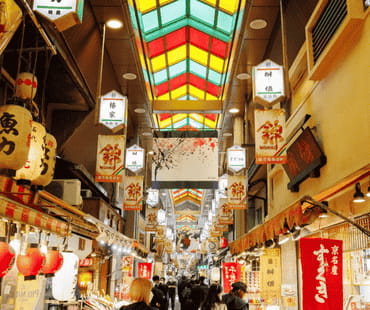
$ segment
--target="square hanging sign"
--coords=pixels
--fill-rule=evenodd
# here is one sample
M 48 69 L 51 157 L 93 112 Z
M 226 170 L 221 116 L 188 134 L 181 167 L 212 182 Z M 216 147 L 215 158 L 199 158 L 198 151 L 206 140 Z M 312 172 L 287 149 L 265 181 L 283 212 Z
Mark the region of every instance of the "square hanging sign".
M 231 171 L 237 172 L 245 168 L 246 166 L 246 153 L 245 149 L 238 145 L 235 145 L 227 149 L 227 157 L 228 169 L 233 170 Z
M 115 132 L 126 126 L 127 120 L 126 109 L 127 111 L 127 97 L 122 95 L 116 91 L 113 90 L 101 96 L 100 102 L 99 115 L 99 123 L 105 126 Z
M 140 170 L 144 167 L 144 149 L 139 146 L 135 144 L 130 147 L 126 149 L 126 162 L 125 167 L 135 173 L 136 172 Z
M 151 206 L 153 207 L 157 205 L 159 202 L 159 190 L 155 189 L 148 189 L 147 192 L 147 198 L 146 203 Z

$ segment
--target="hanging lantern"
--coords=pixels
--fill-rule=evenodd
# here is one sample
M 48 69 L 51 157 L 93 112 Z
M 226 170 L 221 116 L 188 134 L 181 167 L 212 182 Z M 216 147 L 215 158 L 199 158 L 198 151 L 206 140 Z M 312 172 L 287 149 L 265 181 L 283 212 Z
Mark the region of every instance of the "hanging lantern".
M 61 253 L 59 252 L 57 247 L 53 247 L 49 249 L 48 250 L 46 256 L 45 264 L 43 266 L 41 270 L 41 273 L 45 274 L 46 277 L 50 277 L 54 276 L 55 272 L 59 270 L 62 267 L 63 263 L 63 257 Z
M 24 99 L 34 99 L 35 96 L 37 91 L 37 77 L 31 73 L 27 72 L 23 72 L 18 74 L 16 79 L 15 96 Z
M 220 248 L 222 248 L 222 249 L 227 247 L 228 245 L 228 240 L 226 238 L 222 237 L 220 239 Z
M 12 266 L 14 262 L 14 260 L 15 254 L 13 250 L 6 241 L 5 237 L 0 237 L 0 278 L 2 278 Z
M 22 184 L 30 184 L 31 180 L 38 178 L 43 170 L 44 148 L 44 138 L 46 134 L 45 128 L 41 124 L 37 122 L 33 121 L 32 124 L 31 140 L 29 153 L 28 158 L 25 165 L 20 169 L 16 171 L 16 175 L 13 179 L 20 180 Z
M 56 152 L 57 144 L 56 140 L 52 134 L 46 133 L 44 144 L 44 154 L 42 162 L 43 168 L 40 175 L 32 180 L 32 185 L 46 186 L 51 182 L 53 178 L 55 165 L 56 161 Z
M 30 147 L 31 132 L 32 126 L 32 117 L 30 112 L 23 107 L 11 104 L 10 104 L 0 106 L 0 169 L 9 169 L 14 171 L 23 167 L 27 160 Z
M 31 280 L 35 279 L 37 274 L 38 274 L 44 263 L 45 257 L 38 248 L 38 244 L 32 243 L 26 250 L 25 254 L 18 254 L 16 261 L 16 265 L 20 273 L 24 275 L 26 280 Z

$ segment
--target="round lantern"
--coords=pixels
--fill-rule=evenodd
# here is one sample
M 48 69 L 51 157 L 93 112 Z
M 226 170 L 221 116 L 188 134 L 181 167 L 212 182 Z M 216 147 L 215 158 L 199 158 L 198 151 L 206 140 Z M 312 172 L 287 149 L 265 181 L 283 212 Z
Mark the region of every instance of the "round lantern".
M 22 180 L 23 183 L 28 184 L 34 179 L 39 177 L 43 169 L 44 149 L 44 143 L 46 132 L 44 127 L 40 123 L 33 121 L 32 124 L 32 128 L 30 148 L 28 156 L 26 163 L 23 167 L 16 171 L 16 175 L 15 175 L 14 179 L 18 180 Z
M 5 242 L 5 238 L 4 237 L 0 237 L 0 278 L 2 278 L 12 266 L 14 262 L 14 258 L 15 254 L 13 250 L 9 245 L 9 244 Z
M 59 270 L 62 267 L 63 263 L 63 257 L 61 253 L 59 252 L 57 247 L 53 247 L 49 249 L 48 250 L 46 256 L 45 263 L 41 269 L 41 273 L 45 274 L 46 277 L 50 277 L 54 276 L 55 272 Z
M 228 245 L 228 240 L 226 238 L 222 237 L 220 239 L 220 248 L 222 248 L 222 249 L 227 247 Z
M 0 154 L 0 169 L 7 169 L 16 170 L 23 167 L 27 160 L 30 147 L 30 141 L 32 125 L 32 117 L 30 112 L 23 107 L 11 104 L 9 104 L 0 106 L 0 143 L 1 147 Z
M 27 72 L 23 72 L 18 74 L 16 79 L 15 96 L 24 99 L 34 99 L 35 96 L 37 91 L 37 77 L 31 73 Z
M 47 185 L 51 182 L 53 178 L 55 165 L 56 161 L 56 152 L 57 144 L 56 140 L 52 134 L 46 133 L 45 140 L 44 156 L 43 163 L 43 168 L 39 176 L 33 179 L 31 183 L 34 185 L 42 186 L 46 186 Z
M 24 275 L 25 280 L 30 280 L 35 279 L 37 274 L 38 274 L 44 263 L 45 259 L 45 257 L 38 248 L 38 244 L 37 244 L 32 243 L 26 250 L 26 254 L 20 254 L 17 256 L 16 263 L 19 272 Z

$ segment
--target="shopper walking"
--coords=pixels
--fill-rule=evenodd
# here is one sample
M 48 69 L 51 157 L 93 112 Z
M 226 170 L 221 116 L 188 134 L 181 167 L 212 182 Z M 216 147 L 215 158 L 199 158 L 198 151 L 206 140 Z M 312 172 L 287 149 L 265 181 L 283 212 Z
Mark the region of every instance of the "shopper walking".
M 226 304 L 222 302 L 221 295 L 223 291 L 222 287 L 220 285 L 216 284 L 212 284 L 209 288 L 208 293 L 204 301 L 201 306 L 201 310 L 227 310 L 227 308 Z
M 179 281 L 178 282 L 178 290 L 177 290 L 179 301 L 181 306 L 181 310 L 183 310 L 183 300 L 182 295 L 183 291 L 186 286 L 188 282 L 187 277 L 183 275 Z
M 160 281 L 158 286 L 160 290 L 161 289 L 165 297 L 165 303 L 161 309 L 166 310 L 168 310 L 169 299 L 168 292 L 169 290 L 164 277 L 162 277 L 161 276 Z
M 166 310 L 166 298 L 163 292 L 159 287 L 160 281 L 159 282 L 160 279 L 158 275 L 154 275 L 152 279 L 154 284 L 153 288 L 152 289 L 153 296 L 151 302 L 150 300 L 150 305 L 153 307 L 155 307 L 161 310 Z
M 229 293 L 222 296 L 222 301 L 227 305 L 227 309 L 230 310 L 248 310 L 249 306 L 247 302 L 243 299 L 247 291 L 247 287 L 245 283 L 241 282 L 236 282 L 232 284 L 232 289 Z
M 192 306 L 190 310 L 198 310 L 198 309 L 205 299 L 208 293 L 208 285 L 205 284 L 205 277 L 201 276 L 192 288 L 191 295 L 192 302 Z
M 135 278 L 132 282 L 129 291 L 129 295 L 131 299 L 133 302 L 132 304 L 121 307 L 120 310 L 152 310 L 153 308 L 149 306 L 150 300 L 150 295 L 152 287 L 152 283 L 148 280 L 143 278 Z
M 170 278 L 167 282 L 168 290 L 168 294 L 169 300 L 171 304 L 171 309 L 173 310 L 175 309 L 175 305 L 176 289 L 176 281 L 174 277 L 170 277 Z

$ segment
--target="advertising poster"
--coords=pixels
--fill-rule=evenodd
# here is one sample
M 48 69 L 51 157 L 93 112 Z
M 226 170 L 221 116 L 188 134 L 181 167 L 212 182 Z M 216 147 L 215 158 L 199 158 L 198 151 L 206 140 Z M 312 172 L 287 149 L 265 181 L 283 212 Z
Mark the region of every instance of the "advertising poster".
M 144 180 L 143 176 L 126 176 L 124 182 L 124 210 L 140 210 L 142 209 L 143 199 L 143 180 Z
M 151 280 L 152 276 L 152 263 L 143 263 L 139 262 L 138 265 L 138 277 L 145 278 Z
M 260 256 L 260 268 L 261 272 L 260 277 L 261 297 L 266 300 L 271 300 L 275 298 L 280 298 L 281 292 L 281 267 L 280 248 L 275 248 L 273 249 L 264 249 L 265 254 Z
M 240 281 L 241 273 L 240 264 L 239 264 L 235 262 L 231 262 L 227 263 L 222 263 L 222 270 L 223 282 L 224 292 L 227 293 L 231 290 L 232 286 L 231 288 L 232 283 L 239 281 Z

